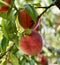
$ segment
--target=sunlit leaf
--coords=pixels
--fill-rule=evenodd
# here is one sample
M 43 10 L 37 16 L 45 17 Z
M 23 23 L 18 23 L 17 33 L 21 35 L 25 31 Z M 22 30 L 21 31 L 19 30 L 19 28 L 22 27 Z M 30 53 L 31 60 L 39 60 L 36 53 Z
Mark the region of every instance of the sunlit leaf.
M 19 65 L 19 63 L 18 58 L 13 54 L 11 52 L 9 58 L 12 64 L 13 65 Z
M 38 14 L 37 13 L 35 9 L 32 5 L 27 4 L 25 5 L 24 6 L 27 12 L 31 17 L 34 22 L 36 22 Z
M 7 50 L 6 49 L 9 43 L 9 41 L 4 35 L 3 38 L 1 42 L 1 47 L 3 52 Z

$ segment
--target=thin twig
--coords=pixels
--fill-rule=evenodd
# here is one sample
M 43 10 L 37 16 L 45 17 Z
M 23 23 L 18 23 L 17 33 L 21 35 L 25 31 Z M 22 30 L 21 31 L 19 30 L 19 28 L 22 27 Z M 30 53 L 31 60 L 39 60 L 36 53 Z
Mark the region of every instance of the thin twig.
M 7 55 L 5 54 L 7 53 L 14 47 L 15 43 L 13 43 L 12 46 L 9 47 L 7 51 L 5 51 L 2 55 L 1 53 L 0 60 L 3 56 Z
M 45 8 L 45 9 L 49 7 L 47 6 L 45 7 L 41 7 L 39 6 L 34 8 Z
M 39 18 L 50 8 L 56 4 L 55 3 L 51 4 L 51 5 L 47 7 L 43 7 L 46 8 L 38 17 Z M 41 6 L 41 8 L 42 8 L 42 7 Z

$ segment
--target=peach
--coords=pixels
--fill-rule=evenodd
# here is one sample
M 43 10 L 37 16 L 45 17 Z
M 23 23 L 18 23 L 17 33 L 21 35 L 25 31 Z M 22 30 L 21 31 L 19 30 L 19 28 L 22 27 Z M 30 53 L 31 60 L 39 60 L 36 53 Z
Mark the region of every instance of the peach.
M 21 50 L 25 53 L 23 54 L 31 55 L 35 55 L 41 52 L 43 43 L 42 44 L 42 39 L 41 35 L 36 31 L 34 30 L 33 29 L 29 35 L 23 35 L 20 41 L 20 46 Z
M 48 60 L 46 56 L 43 55 L 45 54 L 40 54 L 37 58 L 36 60 L 42 64 L 40 65 L 48 65 Z
M 0 12 L 4 12 L 8 11 L 9 7 L 5 5 L 2 5 L 0 8 Z M 4 0 L 6 3 L 10 4 L 10 0 Z
M 35 23 L 26 11 L 27 10 L 23 9 L 19 11 L 21 12 L 18 13 L 18 18 L 20 25 L 25 29 L 29 29 L 27 28 L 32 29 L 36 29 L 40 23 L 41 20 L 39 19 L 35 22 L 37 23 Z

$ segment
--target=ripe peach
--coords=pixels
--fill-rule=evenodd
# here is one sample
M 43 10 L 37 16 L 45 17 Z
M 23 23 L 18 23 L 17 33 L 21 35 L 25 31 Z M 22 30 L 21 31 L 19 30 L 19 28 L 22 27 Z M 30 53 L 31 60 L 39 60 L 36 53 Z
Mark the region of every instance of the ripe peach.
M 46 56 L 43 55 L 45 54 L 40 54 L 37 58 L 36 60 L 42 64 L 40 65 L 48 65 L 48 61 L 46 57 Z
M 24 53 L 24 54 L 31 55 L 35 55 L 41 52 L 42 48 L 42 44 L 43 46 L 42 42 L 42 38 L 41 35 L 36 31 L 34 30 L 33 29 L 29 35 L 26 35 L 22 36 L 21 40 L 20 41 L 20 47 Z
M 4 12 L 8 11 L 9 7 L 5 5 L 4 5 L 0 7 L 0 12 Z M 3 0 L 7 3 L 10 4 L 10 0 Z
M 19 11 L 21 12 L 18 13 L 18 19 L 21 26 L 25 29 L 29 28 L 30 29 L 34 29 L 36 27 L 37 29 L 38 23 L 39 25 L 41 20 L 39 19 L 35 22 L 37 23 L 35 23 L 26 11 L 27 10 L 23 9 Z

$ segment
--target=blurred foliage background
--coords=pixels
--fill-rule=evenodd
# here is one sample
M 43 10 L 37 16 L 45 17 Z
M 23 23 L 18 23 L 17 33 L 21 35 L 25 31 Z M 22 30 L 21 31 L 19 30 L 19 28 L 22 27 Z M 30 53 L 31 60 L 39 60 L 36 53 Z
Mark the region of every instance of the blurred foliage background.
M 59 64 L 60 65 L 60 11 L 58 7 L 56 6 L 54 6 L 49 9 L 48 10 L 48 11 L 43 14 L 41 18 L 40 31 L 38 31 L 42 34 L 43 44 L 44 45 L 43 48 L 44 53 L 47 57 L 49 61 L 49 65 L 50 63 L 53 64 Z M 27 56 L 22 53 L 22 51 L 17 51 L 19 47 L 19 44 L 16 44 L 12 49 L 11 51 L 6 54 L 6 56 L 5 56 L 1 59 L 0 60 L 0 65 L 6 65 L 6 62 L 7 64 L 7 65 L 35 65 L 33 64 L 38 62 L 35 61 L 35 56 L 33 57 Z M 2 21 L 6 21 L 4 20 L 6 17 L 6 12 L 4 13 L 0 13 L 0 54 L 5 52 L 13 43 L 12 41 L 17 42 L 18 40 L 16 35 L 14 34 L 12 34 L 12 33 L 16 32 L 15 24 L 13 25 L 10 24 L 11 30 L 14 26 L 15 30 L 11 32 L 9 30 L 6 32 L 8 33 L 5 35 L 9 36 L 10 35 L 7 35 L 9 33 L 11 33 L 10 36 L 11 36 L 13 37 L 8 37 L 13 40 L 7 40 L 6 37 L 5 37 L 1 27 Z M 52 3 L 54 2 L 52 0 L 13 0 L 13 1 L 11 0 L 13 2 L 14 1 L 14 5 L 15 5 L 18 10 L 24 7 L 23 6 L 23 5 L 28 3 L 29 4 L 33 5 L 35 7 L 39 7 L 39 6 L 43 7 L 47 7 L 48 6 Z M 19 25 L 18 20 L 16 15 L 16 18 L 15 18 L 13 13 L 12 17 L 11 15 L 14 11 L 14 13 L 16 12 L 15 9 L 12 13 L 11 11 L 8 18 L 9 21 L 13 21 L 11 22 L 14 23 L 14 19 L 15 21 L 18 32 L 18 34 L 16 33 L 19 37 L 20 34 L 20 37 L 23 30 L 21 26 Z M 37 14 L 41 14 L 44 10 L 44 8 L 36 8 L 36 11 L 39 13 Z M 11 63 L 8 62 L 8 64 L 7 62 L 7 59 L 8 61 L 8 58 Z M 9 29 L 9 28 L 10 27 L 6 28 Z M 39 62 L 38 65 L 40 65 Z M 5 29 L 4 27 L 3 30 Z M 7 20 L 6 22 L 8 22 Z M 7 27 L 7 24 L 6 25 Z

